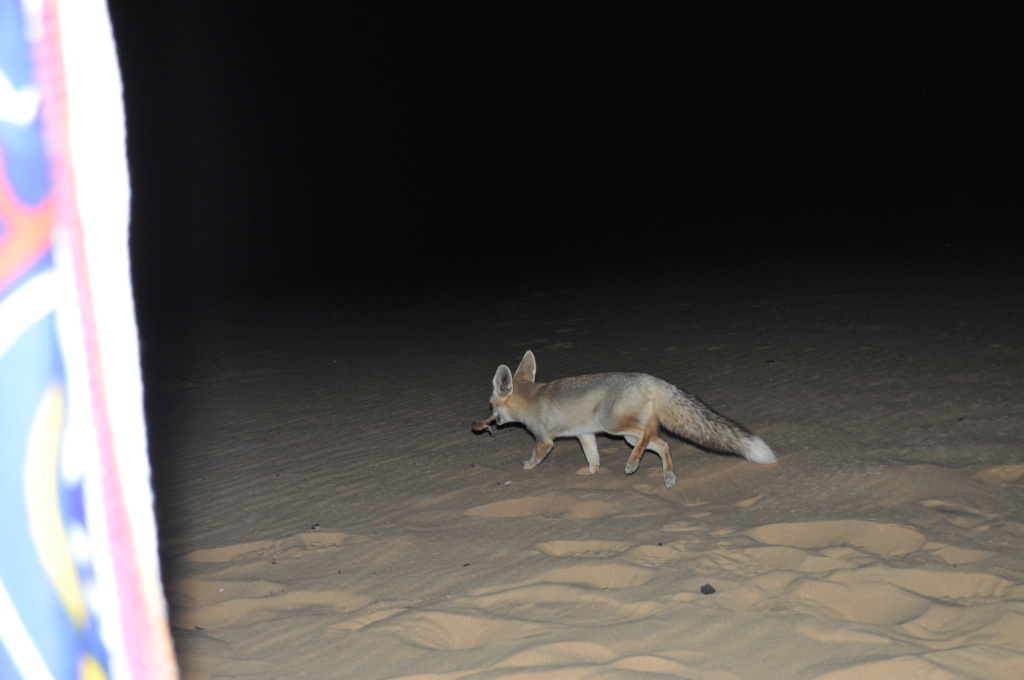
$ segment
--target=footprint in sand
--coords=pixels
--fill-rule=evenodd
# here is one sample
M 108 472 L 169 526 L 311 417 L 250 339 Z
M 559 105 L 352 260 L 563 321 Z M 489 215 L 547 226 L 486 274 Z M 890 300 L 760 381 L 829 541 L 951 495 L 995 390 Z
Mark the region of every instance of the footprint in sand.
M 962 548 L 939 543 L 928 543 L 924 549 L 929 551 L 931 555 L 940 559 L 946 563 L 954 566 L 974 563 L 982 561 L 998 555 L 998 553 L 992 551 Z
M 886 565 L 839 571 L 823 580 L 803 580 L 790 589 L 785 598 L 798 610 L 809 610 L 834 618 L 862 623 L 885 625 L 908 623 L 910 632 L 922 627 L 921 621 L 929 622 L 924 627 L 934 626 L 936 607 L 956 609 L 962 617 L 971 605 L 992 603 L 1007 598 L 1017 599 L 1024 595 L 1024 587 L 992 575 L 894 568 Z
M 825 580 L 805 579 L 791 587 L 784 598 L 794 612 L 817 615 L 844 621 L 880 625 L 891 625 L 901 623 L 924 614 L 932 604 L 926 599 L 887 583 L 839 583 L 830 578 Z
M 550 517 L 558 517 L 570 519 L 591 519 L 612 516 L 618 512 L 619 507 L 617 503 L 596 500 L 586 501 L 567 501 L 563 499 L 544 496 L 542 497 L 527 497 L 498 501 L 468 509 L 465 514 L 471 516 L 499 518 L 515 518 L 535 516 Z
M 287 589 L 284 584 L 263 580 L 239 581 L 208 580 L 197 578 L 177 580 L 167 585 L 167 595 L 172 604 L 183 607 L 193 607 L 224 602 L 236 599 L 271 597 L 282 593 Z
M 987 484 L 998 486 L 1016 485 L 1024 483 L 1024 464 L 1009 465 L 994 467 L 983 471 L 975 475 L 975 479 Z
M 884 565 L 874 565 L 837 574 L 831 579 L 837 582 L 870 584 L 884 582 L 933 600 L 960 606 L 971 604 L 984 603 L 1005 599 L 1019 599 L 1024 597 L 1024 586 L 991 574 L 949 571 L 936 571 L 919 568 L 895 568 Z
M 618 561 L 582 561 L 576 563 L 539 572 L 536 576 L 513 585 L 505 584 L 500 586 L 483 588 L 473 591 L 472 595 L 485 595 L 540 584 L 556 583 L 561 584 L 576 584 L 604 590 L 634 587 L 642 585 L 650 581 L 657 574 L 654 570 L 630 564 L 625 564 Z
M 704 531 L 708 528 L 704 525 L 682 520 L 680 521 L 674 522 L 662 526 L 661 529 L 666 532 L 683 532 Z
M 471 615 L 445 612 L 407 610 L 406 612 L 366 626 L 363 630 L 367 632 L 390 633 L 412 645 L 427 649 L 440 651 L 467 650 L 495 644 L 497 640 L 508 641 L 539 636 L 548 631 L 547 627 L 531 622 L 482 617 L 476 614 Z
M 595 643 L 576 641 L 567 641 L 556 643 L 538 645 L 517 653 L 496 664 L 496 668 L 547 666 L 563 668 L 579 665 L 607 664 L 615 659 L 615 654 L 606 647 Z
M 970 638 L 984 640 L 984 644 L 994 646 L 1002 646 L 1019 652 L 1024 651 L 1024 612 L 1008 612 L 1004 609 L 989 607 L 967 607 L 960 605 L 951 606 L 936 604 L 921 616 L 902 625 L 900 630 L 921 640 L 945 643 L 952 641 L 963 642 Z M 1018 665 L 1017 673 L 1011 677 L 1018 678 L 1021 670 Z
M 813 680 L 863 680 L 867 678 L 920 678 L 930 680 L 961 680 L 964 676 L 949 671 L 923 658 L 915 656 L 902 656 L 895 658 L 861 663 L 839 670 L 829 672 L 816 676 Z
M 499 518 L 545 517 L 550 518 L 579 519 L 594 519 L 612 516 L 633 516 L 661 508 L 652 501 L 646 502 L 642 499 L 632 499 L 627 506 L 621 495 L 615 491 L 601 492 L 590 490 L 570 490 L 505 499 L 470 508 L 464 513 L 469 516 Z
M 672 543 L 663 545 L 633 545 L 624 542 L 595 540 L 585 541 L 562 540 L 541 543 L 535 547 L 540 551 L 551 556 L 584 559 L 608 559 L 620 556 L 628 563 L 641 567 L 658 567 L 682 558 L 685 542 Z
M 629 655 L 619 658 L 606 647 L 591 643 L 570 641 L 539 646 L 516 653 L 495 665 L 495 669 L 507 669 L 520 678 L 635 678 L 683 678 L 700 677 L 709 680 L 735 680 L 736 676 L 730 673 L 721 673 L 704 669 L 698 670 L 673 659 L 650 654 Z
M 709 554 L 707 558 L 725 570 L 735 575 L 747 578 L 778 571 L 790 571 L 808 574 L 816 574 L 857 567 L 857 563 L 833 551 L 822 551 L 828 553 L 819 555 L 788 546 L 763 546 L 719 551 Z
M 333 617 L 358 610 L 372 603 L 374 598 L 338 590 L 286 590 L 280 585 L 267 582 L 251 583 L 215 583 L 194 581 L 172 584 L 171 591 L 184 587 L 185 591 L 197 589 L 206 592 L 212 589 L 223 589 L 223 600 L 208 605 L 173 607 L 171 621 L 173 626 L 180 629 L 208 630 L 231 626 L 248 625 L 290 616 L 299 611 L 304 616 L 309 616 L 311 609 L 320 615 Z M 168 595 L 173 602 L 175 596 Z M 195 601 L 206 601 L 196 597 Z
M 716 555 L 719 566 L 752 579 L 747 591 L 757 587 L 770 608 L 858 623 L 890 626 L 905 624 L 908 634 L 918 638 L 917 632 L 940 626 L 942 617 L 936 613 L 943 608 L 971 609 L 972 605 L 984 606 L 1004 599 L 1024 599 L 1024 587 L 1006 579 L 983 573 L 969 573 L 951 569 L 948 561 L 959 556 L 976 560 L 986 559 L 985 551 L 972 551 L 928 542 L 921 533 L 901 526 L 857 520 L 844 520 L 766 525 L 746 531 L 747 536 L 774 547 L 750 547 Z M 938 557 L 927 567 L 896 567 L 889 558 L 913 554 L 921 560 Z M 737 601 L 753 601 L 753 594 L 737 595 Z
M 885 556 L 905 555 L 920 549 L 927 543 L 926 538 L 918 532 L 901 526 L 860 520 L 837 520 L 831 521 L 784 523 L 765 525 L 748 530 L 745 534 L 762 543 L 812 549 L 841 545 L 851 545 L 876 555 Z
M 527 621 L 582 626 L 602 626 L 646 619 L 662 610 L 662 605 L 656 602 L 620 600 L 602 591 L 594 591 L 593 588 L 555 583 L 545 583 L 507 589 L 493 594 L 476 596 L 464 599 L 459 604 L 502 616 Z
M 339 532 L 316 531 L 297 534 L 284 539 L 255 541 L 217 548 L 196 550 L 186 555 L 185 558 L 196 562 L 220 563 L 260 559 L 287 552 L 300 551 L 317 551 L 335 549 L 342 545 L 347 539 L 346 534 Z
M 685 552 L 686 541 L 678 541 L 656 545 L 642 545 L 634 547 L 626 554 L 625 558 L 629 563 L 649 568 L 660 567 L 679 560 L 693 558 Z
M 241 658 L 237 658 L 230 644 L 200 631 L 189 631 L 177 632 L 174 637 L 176 656 L 180 666 L 181 678 L 203 680 L 215 677 L 226 678 L 259 677 L 273 672 L 273 665 L 267 662 Z
M 537 544 L 536 548 L 543 553 L 557 557 L 571 557 L 591 559 L 609 558 L 620 554 L 628 550 L 632 547 L 629 543 L 614 541 L 591 540 L 589 541 L 557 540 Z
M 362 630 L 378 622 L 409 611 L 408 608 L 403 607 L 401 608 L 388 608 L 371 611 L 335 623 L 328 627 L 329 631 L 334 632 L 357 631 Z
M 989 520 L 999 519 L 997 515 L 988 514 L 976 508 L 956 503 L 940 500 L 922 500 L 921 505 L 941 513 L 944 519 L 952 525 L 967 529 L 976 529 L 983 530 L 991 528 L 992 524 L 982 527 Z
M 255 541 L 218 548 L 197 550 L 185 556 L 190 561 L 216 565 L 221 578 L 209 579 L 198 577 L 169 582 L 166 595 L 171 606 L 171 619 L 173 627 L 186 630 L 210 630 L 241 624 L 249 625 L 293 615 L 296 611 L 308 615 L 310 611 L 334 616 L 359 610 L 371 603 L 373 598 L 336 589 L 324 590 L 303 590 L 259 578 L 258 575 L 266 573 L 266 563 L 305 558 L 310 554 L 337 550 L 350 539 L 342 532 L 304 532 L 279 540 Z M 224 580 L 224 575 L 229 573 L 238 576 L 240 580 Z

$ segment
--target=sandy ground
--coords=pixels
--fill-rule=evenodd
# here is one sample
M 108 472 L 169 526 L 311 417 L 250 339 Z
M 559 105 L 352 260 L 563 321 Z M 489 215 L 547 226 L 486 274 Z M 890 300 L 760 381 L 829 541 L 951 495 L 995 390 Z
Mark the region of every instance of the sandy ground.
M 533 679 L 692 678 L 696 680 L 972 678 L 994 680 L 1024 678 L 1024 288 L 1017 267 L 964 262 L 941 253 L 928 258 L 893 258 L 856 267 L 798 255 L 772 266 L 747 262 L 625 278 L 623 262 L 607 262 L 590 282 L 546 283 L 503 290 L 493 280 L 449 288 L 214 306 L 146 337 L 148 408 L 165 577 L 177 650 L 184 678 Z M 648 452 L 632 477 L 622 472 L 630 448 L 620 440 L 598 437 L 604 468 L 591 477 L 578 442 L 563 439 L 537 469 L 522 470 L 533 440 L 520 426 L 475 436 L 469 424 L 489 414 L 490 379 L 499 363 L 515 364 L 528 348 L 537 354 L 539 381 L 588 372 L 643 371 L 681 385 L 767 440 L 781 462 L 764 466 L 674 443 L 677 487 L 665 489 L 657 456 Z

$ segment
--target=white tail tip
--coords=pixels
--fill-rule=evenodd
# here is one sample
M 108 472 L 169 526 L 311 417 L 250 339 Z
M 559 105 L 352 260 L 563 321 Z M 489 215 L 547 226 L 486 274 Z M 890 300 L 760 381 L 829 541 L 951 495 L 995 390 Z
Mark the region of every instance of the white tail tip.
M 770 447 L 764 441 L 758 437 L 754 436 L 748 443 L 743 454 L 745 458 L 752 462 L 763 464 L 777 463 L 777 459 Z

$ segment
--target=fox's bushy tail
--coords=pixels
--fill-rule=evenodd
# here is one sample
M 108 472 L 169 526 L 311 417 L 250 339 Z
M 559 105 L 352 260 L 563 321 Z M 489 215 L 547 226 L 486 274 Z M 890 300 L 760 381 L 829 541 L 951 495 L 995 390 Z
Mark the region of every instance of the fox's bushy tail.
M 694 396 L 666 382 L 668 388 L 667 401 L 658 413 L 662 426 L 680 436 L 702 447 L 716 451 L 738 454 L 750 461 L 764 464 L 777 462 L 775 455 L 769 446 L 760 438 L 726 417 L 718 413 Z

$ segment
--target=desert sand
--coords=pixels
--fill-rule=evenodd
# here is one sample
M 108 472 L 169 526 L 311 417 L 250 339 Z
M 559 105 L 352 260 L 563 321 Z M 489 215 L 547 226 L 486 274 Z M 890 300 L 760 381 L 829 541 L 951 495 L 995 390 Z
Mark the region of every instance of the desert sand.
M 590 277 L 550 277 L 512 287 L 485 278 L 448 286 L 378 287 L 371 282 L 317 297 L 191 303 L 144 332 L 147 404 L 164 577 L 179 664 L 185 679 L 268 678 L 451 680 L 514 679 L 875 680 L 899 678 L 1017 680 L 1024 675 L 1024 289 L 1014 256 L 996 264 L 941 246 L 929 253 L 837 258 L 818 252 L 702 264 L 667 254 L 664 271 L 640 274 L 618 259 L 596 264 Z M 758 465 L 672 440 L 678 485 L 665 489 L 657 456 L 649 451 L 634 476 L 622 473 L 630 448 L 620 439 L 598 437 L 603 469 L 590 476 L 578 441 L 561 439 L 540 467 L 522 470 L 534 440 L 518 425 L 474 435 L 470 424 L 489 415 L 490 380 L 499 363 L 515 365 L 527 348 L 537 355 L 539 381 L 589 372 L 643 371 L 676 383 L 761 436 L 779 455 L 778 465 Z

